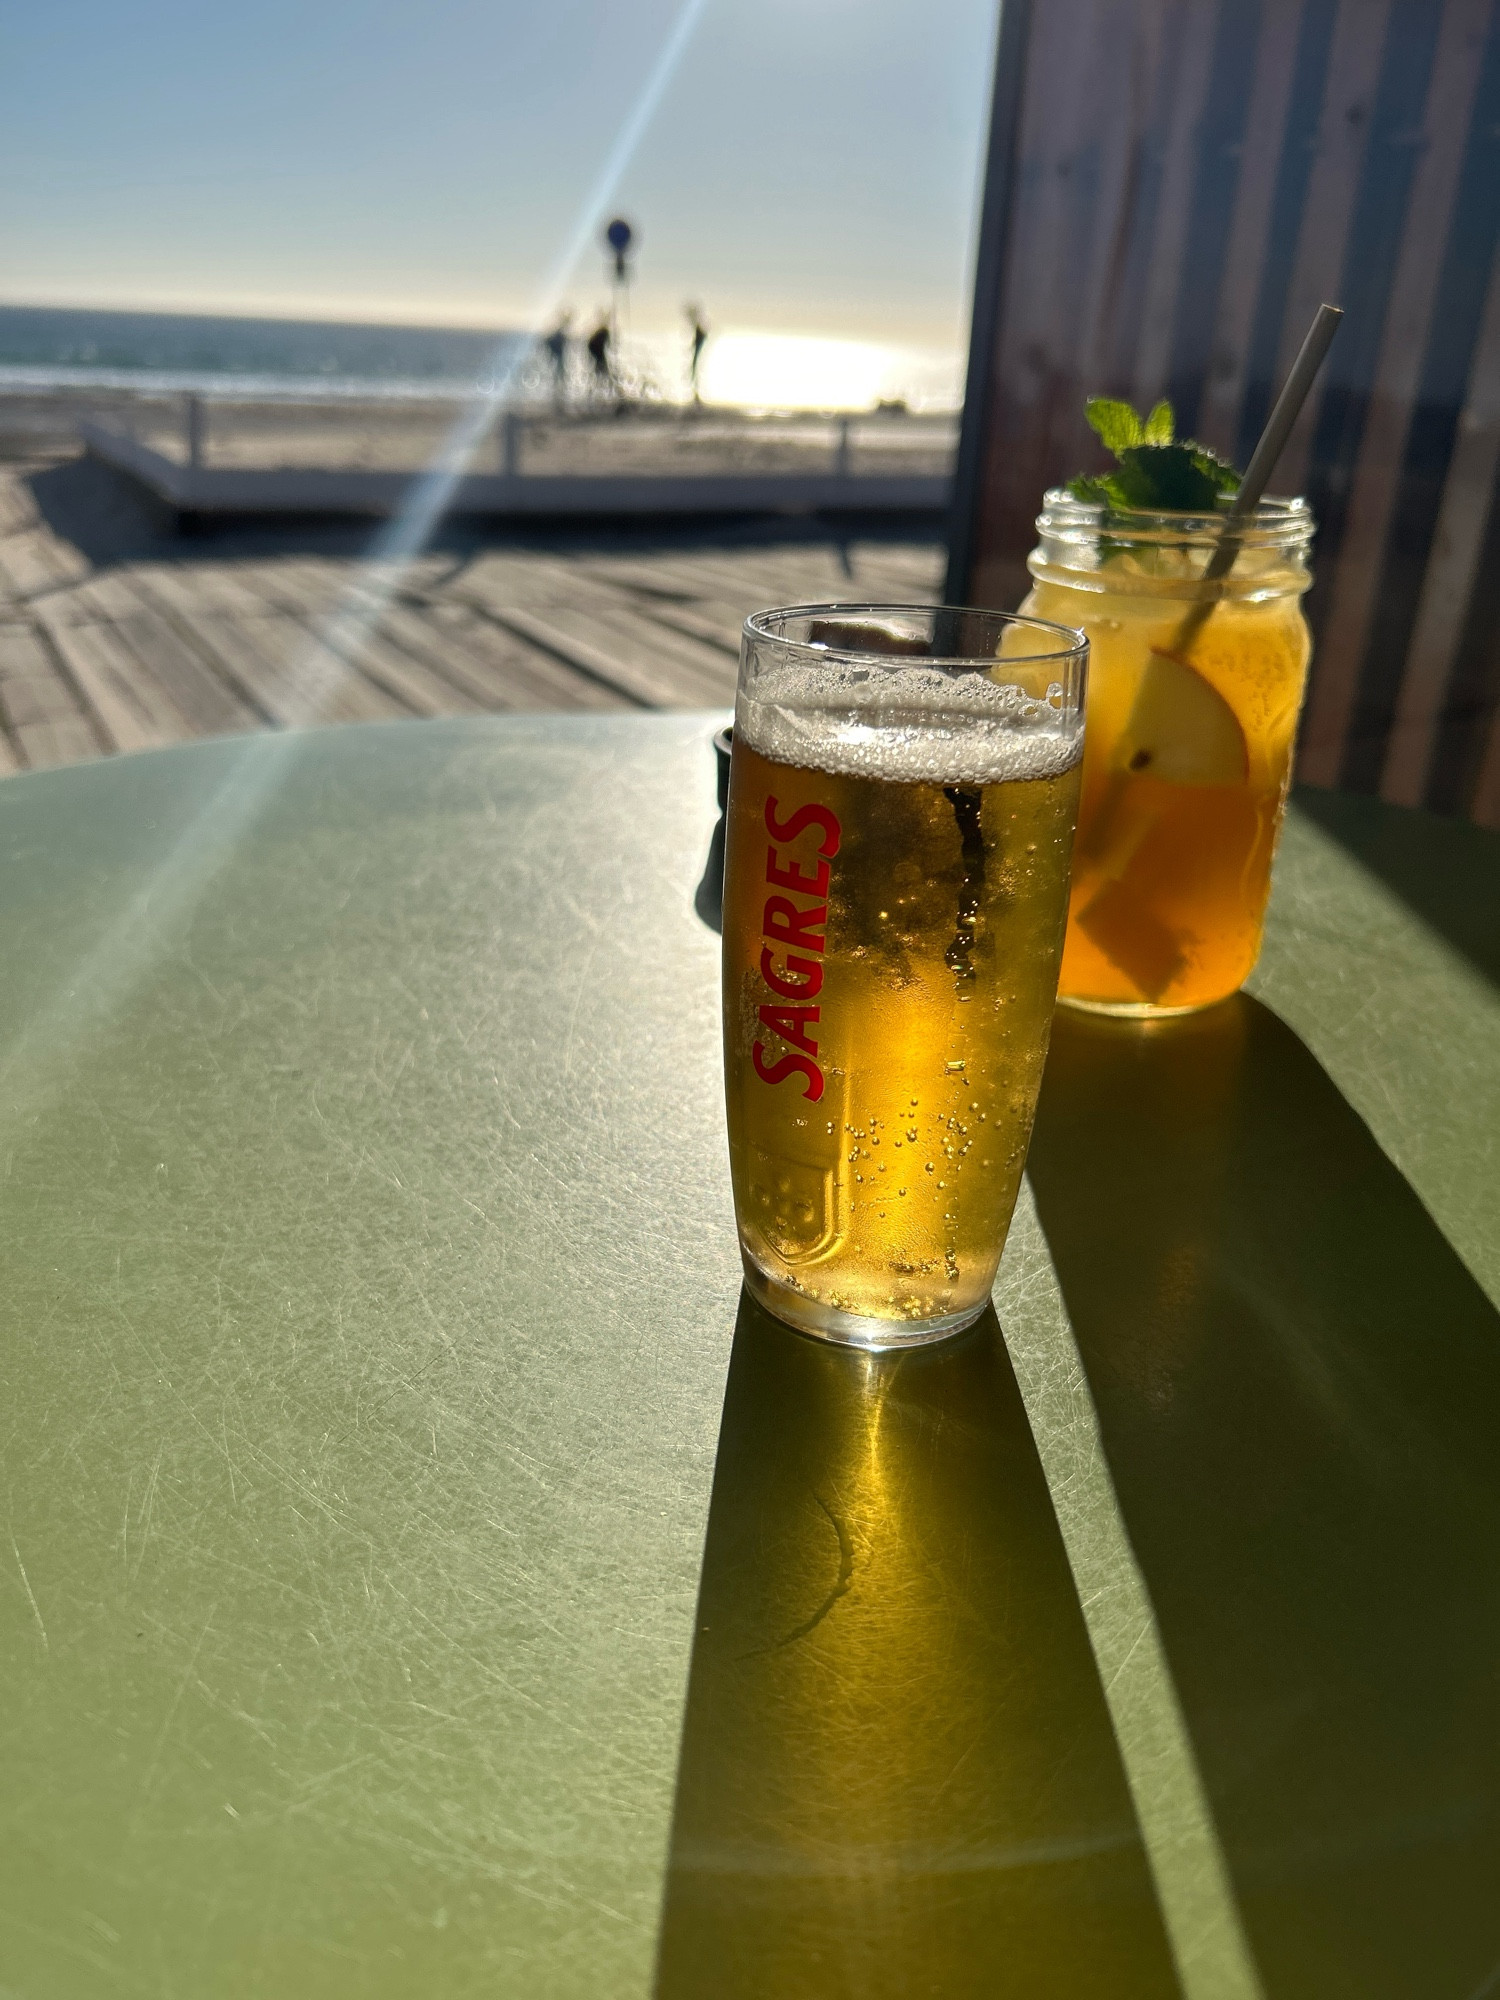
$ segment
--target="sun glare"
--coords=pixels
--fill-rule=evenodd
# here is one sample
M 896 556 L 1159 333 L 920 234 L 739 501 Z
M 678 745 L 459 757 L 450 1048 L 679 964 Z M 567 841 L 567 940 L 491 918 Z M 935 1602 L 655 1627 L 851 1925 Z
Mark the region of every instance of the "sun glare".
M 770 409 L 860 410 L 869 408 L 883 396 L 900 392 L 890 382 L 901 358 L 894 350 L 873 343 L 795 335 L 727 332 L 712 341 L 704 357 L 702 392 L 707 402 Z

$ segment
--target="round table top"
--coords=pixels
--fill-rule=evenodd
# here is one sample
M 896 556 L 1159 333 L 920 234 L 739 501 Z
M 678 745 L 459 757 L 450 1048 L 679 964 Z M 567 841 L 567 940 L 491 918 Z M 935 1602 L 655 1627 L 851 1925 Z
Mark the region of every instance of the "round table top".
M 1500 1635 L 1500 1255 L 1494 1153 L 1500 1122 L 1500 1003 L 1454 884 L 1494 898 L 1490 837 L 1355 802 L 1310 801 L 1288 824 L 1264 958 L 1249 995 L 1174 1027 L 1144 1031 L 1062 1015 L 994 1320 L 932 1352 L 872 1359 L 806 1343 L 741 1301 L 719 1095 L 713 716 L 467 720 L 217 742 L 0 783 L 0 1209 L 5 1406 L 0 1991 L 29 1995 L 943 1995 L 1469 1995 L 1494 1968 L 1500 1789 L 1494 1662 Z

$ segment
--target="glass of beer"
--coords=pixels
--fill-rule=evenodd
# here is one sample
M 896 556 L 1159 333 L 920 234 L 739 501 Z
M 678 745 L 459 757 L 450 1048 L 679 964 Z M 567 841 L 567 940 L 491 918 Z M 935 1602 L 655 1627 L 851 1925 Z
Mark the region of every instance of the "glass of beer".
M 1222 1000 L 1243 984 L 1258 956 L 1311 650 L 1300 601 L 1310 582 L 1307 558 L 1314 522 L 1304 500 L 1264 501 L 1232 532 L 1238 545 L 1229 572 L 1211 581 L 1204 575 L 1225 531 L 1224 518 L 1109 510 L 1060 490 L 1047 493 L 1030 566 L 1035 582 L 1022 610 L 1082 627 L 1091 641 L 1087 734 L 1069 921 L 1059 987 L 1060 1001 L 1135 1018 L 1179 1014 Z
M 767 1309 L 804 1332 L 868 1348 L 914 1345 L 969 1325 L 988 1303 L 1024 1164 L 1053 1011 L 1080 775 L 1087 643 L 1081 632 L 1036 619 L 960 609 L 877 605 L 797 607 L 752 615 L 744 627 L 727 820 L 722 972 L 728 1129 L 736 1211 L 748 1287 Z

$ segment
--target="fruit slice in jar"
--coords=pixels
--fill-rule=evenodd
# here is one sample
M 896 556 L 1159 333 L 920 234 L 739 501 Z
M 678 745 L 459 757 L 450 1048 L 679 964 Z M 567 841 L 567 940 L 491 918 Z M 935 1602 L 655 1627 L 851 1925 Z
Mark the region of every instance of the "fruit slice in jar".
M 1249 763 L 1245 734 L 1231 706 L 1211 683 L 1186 661 L 1164 652 L 1152 651 L 1111 761 L 1114 770 L 1151 776 L 1169 783 L 1198 786 L 1243 784 L 1248 777 Z
M 1078 850 L 1080 876 L 1093 878 L 1077 912 L 1078 925 L 1136 987 L 1142 999 L 1156 1003 L 1186 965 L 1186 939 L 1178 938 L 1158 915 L 1149 892 L 1132 878 L 1133 863 L 1155 828 L 1170 795 L 1131 786 L 1132 775 L 1182 786 L 1242 786 L 1248 778 L 1249 764 L 1245 735 L 1230 705 L 1198 671 L 1178 656 L 1152 651 L 1112 756 L 1105 790 Z

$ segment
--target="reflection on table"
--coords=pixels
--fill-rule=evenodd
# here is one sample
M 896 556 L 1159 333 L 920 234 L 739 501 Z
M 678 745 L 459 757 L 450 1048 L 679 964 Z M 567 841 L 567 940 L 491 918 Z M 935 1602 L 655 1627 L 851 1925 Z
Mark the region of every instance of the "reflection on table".
M 1135 1819 L 1045 1482 L 993 1312 L 970 1334 L 937 1349 L 874 1357 L 800 1339 L 744 1298 L 736 1331 L 711 1506 L 680 1768 L 659 1966 L 660 2000 L 705 1996 L 987 1996 L 1168 1995 L 1177 1990 Z

